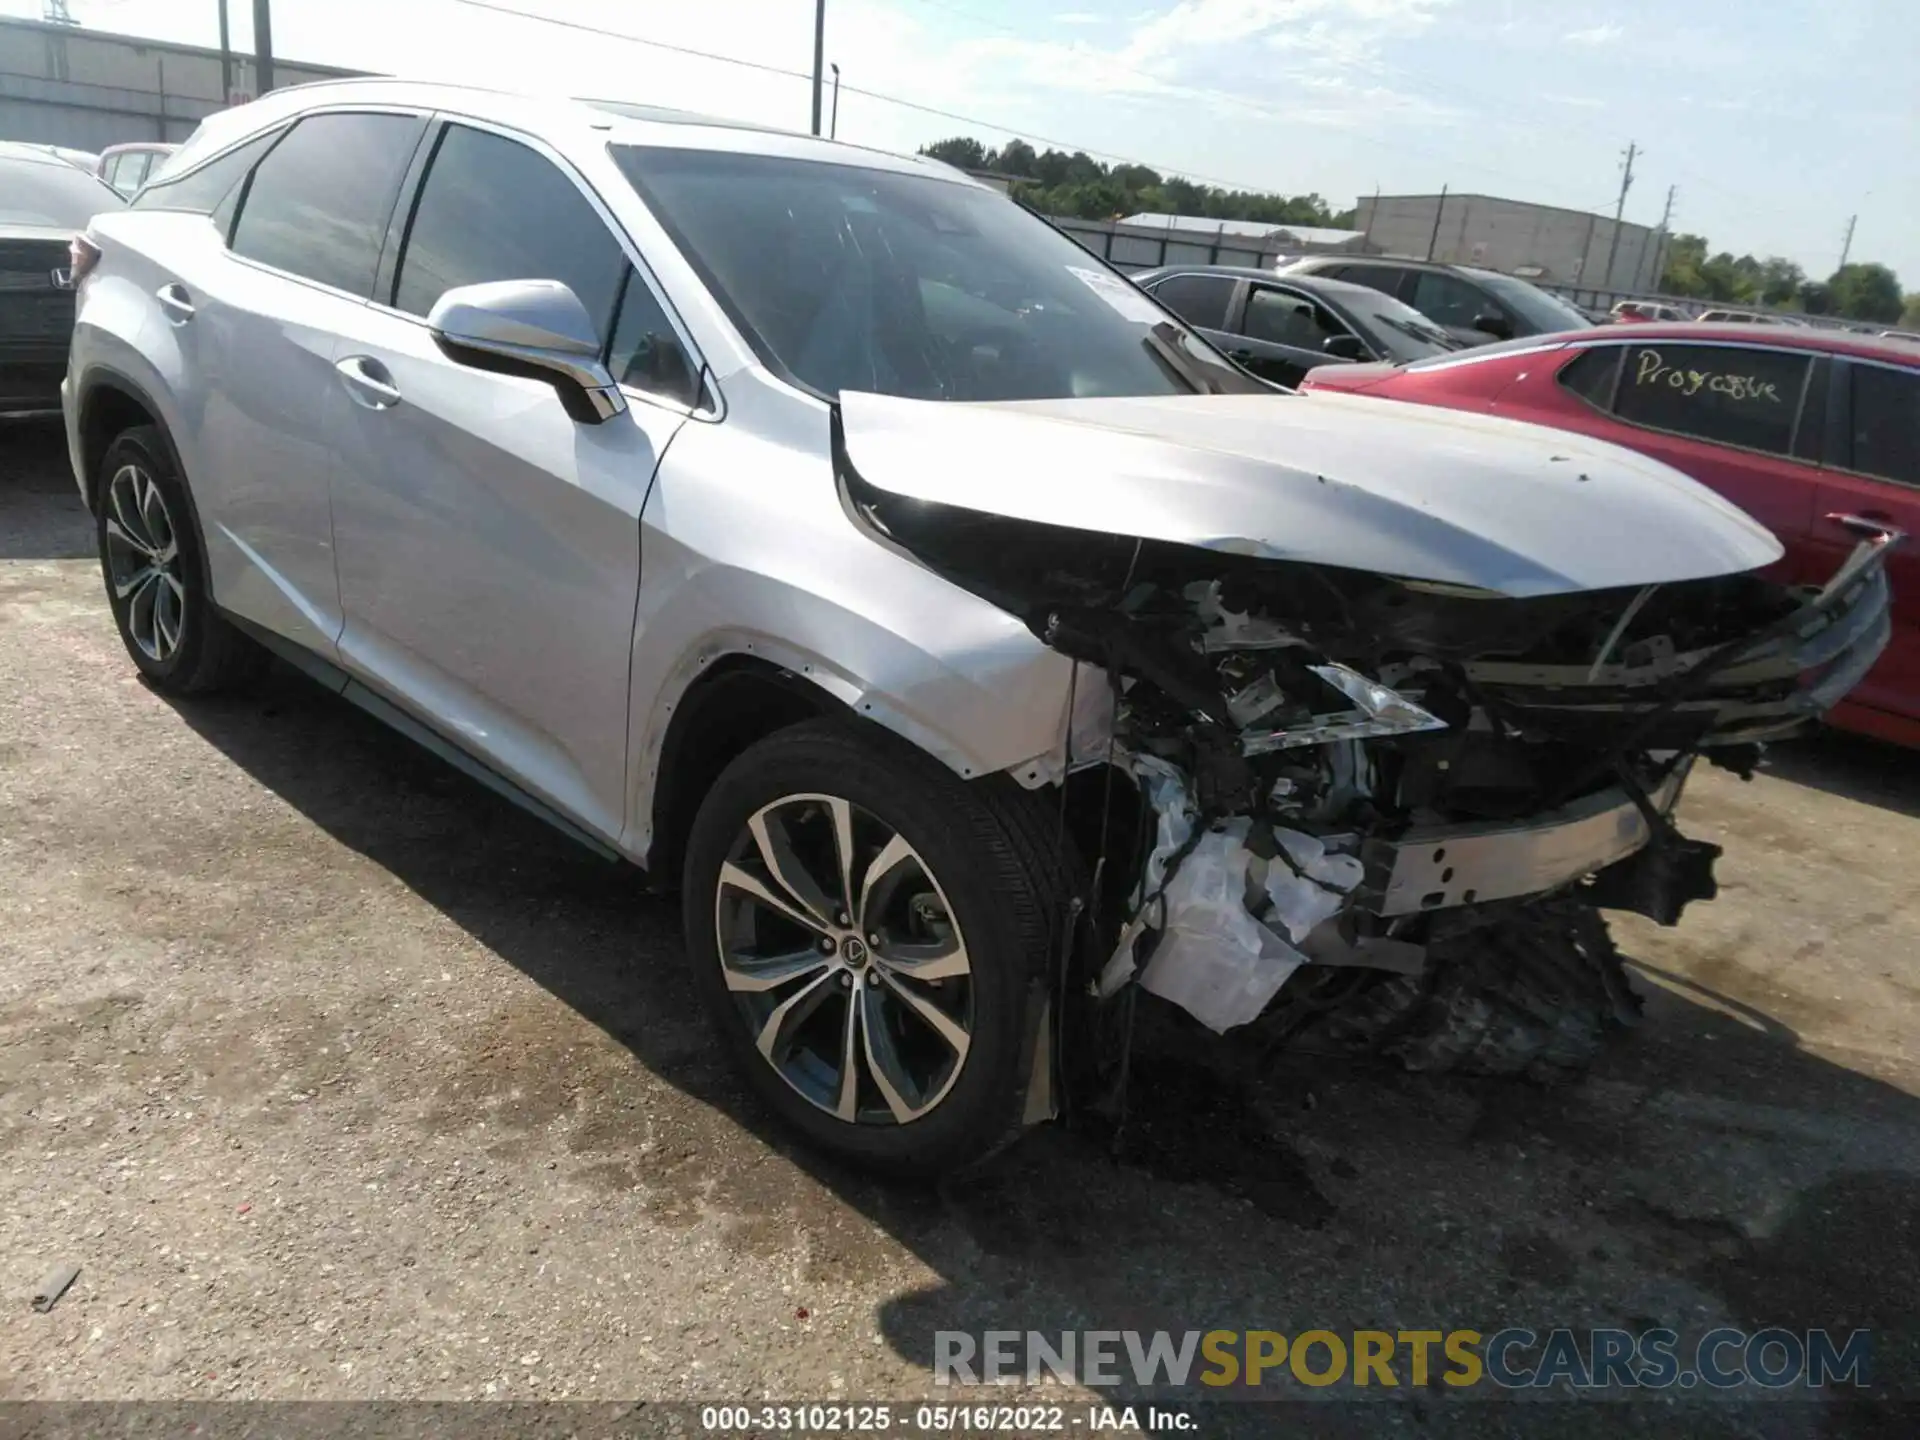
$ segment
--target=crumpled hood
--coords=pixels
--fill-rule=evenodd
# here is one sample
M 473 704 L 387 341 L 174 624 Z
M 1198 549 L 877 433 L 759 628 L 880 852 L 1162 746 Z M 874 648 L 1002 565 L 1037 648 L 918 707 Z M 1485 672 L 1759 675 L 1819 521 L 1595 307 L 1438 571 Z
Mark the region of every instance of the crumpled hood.
M 943 403 L 843 392 L 839 406 L 847 459 L 862 482 L 894 495 L 1050 525 L 1466 586 L 1522 597 L 1703 578 L 1764 567 L 1783 553 L 1770 533 L 1738 509 L 1667 465 L 1602 441 L 1510 420 L 1330 393 Z

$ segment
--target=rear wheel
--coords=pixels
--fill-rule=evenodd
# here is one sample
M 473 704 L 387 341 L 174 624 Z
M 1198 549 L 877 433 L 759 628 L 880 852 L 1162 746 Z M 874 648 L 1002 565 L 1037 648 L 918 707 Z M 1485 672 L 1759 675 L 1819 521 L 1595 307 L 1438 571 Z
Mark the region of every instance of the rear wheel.
M 102 569 L 111 608 L 128 653 L 147 680 L 168 694 L 194 694 L 222 688 L 254 672 L 263 654 L 212 607 L 206 560 L 199 546 L 184 480 L 175 469 L 159 430 L 149 425 L 124 431 L 106 449 L 97 479 L 96 528 Z
M 705 1005 L 753 1088 L 766 1103 L 816 1145 L 871 1168 L 921 1176 L 951 1171 L 989 1153 L 1018 1133 L 1065 892 L 1058 847 L 1042 844 L 1042 822 L 1030 796 L 998 779 L 970 784 L 882 731 L 811 721 L 752 746 L 724 772 L 703 803 L 689 839 L 683 889 L 689 951 Z

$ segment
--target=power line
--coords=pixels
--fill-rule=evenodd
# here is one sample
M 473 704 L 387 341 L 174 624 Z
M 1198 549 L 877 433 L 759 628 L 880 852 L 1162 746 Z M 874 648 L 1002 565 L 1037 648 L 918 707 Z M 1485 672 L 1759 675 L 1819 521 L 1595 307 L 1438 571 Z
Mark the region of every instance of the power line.
M 585 23 L 527 12 L 489 0 L 452 0 L 456 4 L 683 55 L 811 83 L 811 73 L 656 40 Z M 1071 140 L 1051 136 L 936 107 L 852 84 L 841 87 L 849 94 L 859 95 L 910 110 L 1060 149 L 1085 153 L 1090 157 L 1166 171 L 1173 169 L 1126 155 L 1092 148 Z M 1263 187 L 1191 171 L 1180 171 L 1184 176 L 1233 189 L 1256 191 Z
M 1148 72 L 1096 53 L 1100 64 L 1122 74 L 1131 75 L 1148 82 L 1160 95 L 1189 98 L 1231 106 L 1280 124 L 1298 124 L 1297 115 L 1227 91 L 1174 84 Z M 1537 190 L 1537 182 L 1511 173 L 1412 144 L 1401 136 L 1388 141 L 1358 132 L 1349 132 L 1348 138 L 1364 145 L 1398 154 L 1415 154 L 1450 169 L 1463 169 L 1509 181 L 1517 181 Z M 1032 43 L 1043 43 L 1028 33 L 943 0 L 920 0 L 924 4 L 1009 37 Z M 1435 96 L 1407 87 L 1409 94 L 1432 101 Z

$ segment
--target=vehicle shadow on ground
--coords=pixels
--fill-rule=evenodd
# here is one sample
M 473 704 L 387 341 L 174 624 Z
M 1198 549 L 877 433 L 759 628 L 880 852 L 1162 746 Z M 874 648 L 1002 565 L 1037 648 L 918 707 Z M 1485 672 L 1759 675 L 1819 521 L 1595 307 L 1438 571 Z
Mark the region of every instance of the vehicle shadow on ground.
M 1920 753 L 1884 741 L 1828 729 L 1800 739 L 1770 746 L 1761 768 L 1765 773 L 1839 797 L 1920 819 Z
M 65 433 L 57 417 L 0 418 L 0 491 L 4 491 L 4 524 L 0 524 L 0 560 L 80 559 L 94 553 L 90 524 L 67 464 Z
M 1196 1065 L 1185 1043 L 1139 1051 L 1123 1151 L 1059 1126 L 1036 1132 L 980 1173 L 934 1190 L 880 1184 L 796 1150 L 735 1081 L 699 1016 L 679 945 L 677 906 L 645 894 L 636 871 L 596 859 L 339 700 L 279 667 L 249 696 L 176 704 L 187 725 L 339 842 L 376 863 L 619 1045 L 683 1100 L 676 1108 L 648 1102 L 649 1157 L 641 1154 L 604 1075 L 564 1076 L 565 1057 L 497 1042 L 520 1079 L 606 1101 L 578 1160 L 664 1221 L 719 1212 L 736 1218 L 729 1243 L 755 1256 L 805 1256 L 804 1282 L 823 1293 L 873 1274 L 876 1226 L 939 1278 L 884 1303 L 876 1327 L 901 1358 L 931 1368 L 938 1331 L 1211 1330 L 1498 1329 L 1670 1325 L 1692 1334 L 1711 1324 L 1874 1330 L 1876 1387 L 1920 1387 L 1920 1099 L 1794 1047 L 1792 1032 L 1702 992 L 1651 989 L 1647 1021 L 1583 1083 L 1558 1087 L 1411 1076 L 1386 1067 L 1291 1060 L 1254 1075 L 1244 1064 Z M 1528 1407 L 1526 1434 L 1912 1434 L 1912 1418 L 1883 1403 L 1813 1402 L 1794 1403 Z M 1393 1410 L 1347 1403 L 1305 1411 L 1248 1401 L 1208 1413 L 1205 1434 L 1262 1433 L 1306 1423 L 1328 1434 L 1505 1432 L 1519 1417 L 1439 1383 L 1419 1390 L 1403 1368 Z M 1281 1396 L 1332 1396 L 1283 1379 Z M 1120 1401 L 1144 1395 L 1130 1382 L 1107 1387 Z

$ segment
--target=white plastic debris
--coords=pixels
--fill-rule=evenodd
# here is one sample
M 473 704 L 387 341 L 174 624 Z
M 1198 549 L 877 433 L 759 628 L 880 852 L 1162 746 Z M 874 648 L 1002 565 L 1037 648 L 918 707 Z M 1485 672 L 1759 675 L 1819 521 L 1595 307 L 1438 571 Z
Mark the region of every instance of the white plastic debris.
M 1218 1033 L 1255 1020 L 1306 957 L 1294 945 L 1319 923 L 1338 911 L 1364 872 L 1357 857 L 1328 852 L 1318 837 L 1278 828 L 1271 832 L 1286 858 L 1264 859 L 1247 847 L 1252 821 L 1238 816 L 1193 839 L 1199 816 L 1184 776 L 1174 767 L 1151 756 L 1136 756 L 1133 765 L 1156 818 L 1156 834 L 1140 893 L 1142 900 L 1100 978 L 1100 994 L 1112 995 L 1135 973 L 1134 945 L 1147 928 L 1162 932 L 1139 983 L 1147 990 L 1180 1006 Z M 1265 921 L 1247 909 L 1247 896 L 1264 892 L 1272 906 Z

